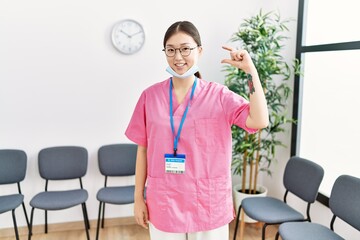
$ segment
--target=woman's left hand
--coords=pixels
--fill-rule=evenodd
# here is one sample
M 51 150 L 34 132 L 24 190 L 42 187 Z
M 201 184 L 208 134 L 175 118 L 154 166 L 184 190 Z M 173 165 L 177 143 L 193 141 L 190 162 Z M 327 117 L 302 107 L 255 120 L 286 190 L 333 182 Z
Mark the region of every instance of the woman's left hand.
M 222 63 L 226 63 L 238 68 L 241 69 L 247 73 L 249 73 L 255 70 L 256 70 L 249 53 L 245 50 L 239 49 L 241 50 L 236 50 L 230 47 L 226 46 L 222 46 L 222 48 L 230 52 L 230 59 L 224 59 L 220 62 Z

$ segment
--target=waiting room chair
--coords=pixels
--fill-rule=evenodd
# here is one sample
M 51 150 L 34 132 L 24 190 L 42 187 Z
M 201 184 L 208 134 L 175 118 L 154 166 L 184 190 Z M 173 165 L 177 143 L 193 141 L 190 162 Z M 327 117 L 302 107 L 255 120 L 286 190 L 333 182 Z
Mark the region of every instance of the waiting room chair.
M 356 229 L 360 231 L 360 179 L 349 175 L 342 175 L 338 177 L 333 186 L 329 200 L 329 207 L 333 214 L 330 224 L 330 229 L 318 223 L 300 222 L 283 223 L 279 226 L 279 230 L 276 238 L 277 240 L 280 235 L 283 240 L 316 240 L 320 239 L 333 240 L 343 240 L 343 238 L 334 232 L 334 222 L 337 217 L 343 220 Z
M 134 203 L 134 185 L 126 186 L 108 186 L 108 177 L 114 177 L 135 176 L 135 168 L 137 149 L 137 145 L 133 144 L 127 144 L 115 144 L 105 145 L 99 148 L 98 153 L 98 159 L 99 169 L 101 174 L 105 176 L 104 187 L 98 190 L 97 194 L 97 198 L 99 202 L 98 220 L 97 225 L 96 240 L 99 238 L 100 224 L 101 214 L 102 216 L 102 220 L 101 227 L 104 228 L 105 205 L 106 203 L 118 205 Z
M 234 240 L 236 239 L 236 236 L 240 214 L 246 213 L 249 217 L 264 224 L 262 228 L 262 240 L 265 240 L 266 227 L 269 225 L 279 224 L 291 221 L 311 221 L 310 214 L 310 205 L 315 202 L 320 184 L 323 178 L 324 172 L 323 168 L 317 164 L 306 159 L 294 156 L 290 158 L 286 165 L 283 177 L 283 183 L 286 191 L 282 200 L 271 197 L 251 197 L 243 199 L 238 211 L 234 236 Z M 286 199 L 289 192 L 300 198 L 307 203 L 307 217 L 305 218 L 302 213 L 299 212 L 286 203 Z M 242 228 L 246 225 L 242 222 Z
M 15 235 L 17 240 L 19 239 L 18 229 L 17 226 L 15 212 L 16 208 L 22 205 L 25 215 L 28 228 L 29 226 L 29 222 L 26 210 L 24 203 L 24 196 L 21 191 L 20 182 L 24 180 L 26 174 L 27 162 L 27 156 L 25 152 L 21 150 L 13 149 L 2 149 L 0 152 L 0 185 L 11 184 L 17 183 L 18 193 L 14 194 L 4 195 L 0 195 L 0 214 L 10 211 L 12 211 L 12 215 L 14 227 Z
M 87 239 L 90 239 L 88 230 L 90 226 L 85 202 L 88 198 L 88 194 L 87 190 L 83 189 L 82 178 L 87 173 L 88 157 L 88 153 L 85 148 L 77 146 L 58 146 L 56 147 L 51 147 L 43 149 L 39 152 L 38 159 L 39 172 L 41 177 L 45 180 L 45 191 L 38 193 L 31 199 L 30 204 L 32 208 L 31 213 L 29 235 L 28 239 L 30 240 L 32 235 L 32 230 L 34 209 L 41 209 L 45 211 L 45 233 L 48 233 L 47 224 L 47 212 L 51 211 L 67 209 L 81 204 L 83 214 Z M 65 180 L 70 180 L 72 179 L 79 179 L 80 183 L 80 187 L 75 189 L 65 190 L 48 191 L 48 185 L 50 180 L 56 181 Z

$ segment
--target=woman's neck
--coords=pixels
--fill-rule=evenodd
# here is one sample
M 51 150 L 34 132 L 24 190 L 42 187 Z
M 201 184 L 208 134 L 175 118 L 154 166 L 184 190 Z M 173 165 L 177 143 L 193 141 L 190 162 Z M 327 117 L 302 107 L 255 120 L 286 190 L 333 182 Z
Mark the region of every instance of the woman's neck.
M 183 91 L 187 92 L 192 86 L 194 82 L 195 78 L 194 74 L 193 76 L 187 77 L 189 78 L 182 79 L 174 77 L 172 77 L 173 84 L 173 88 L 177 91 Z
M 193 76 L 183 79 L 173 77 L 172 79 L 174 92 L 178 103 L 181 104 L 185 98 L 190 88 L 192 88 L 193 85 L 195 80 L 195 76 Z

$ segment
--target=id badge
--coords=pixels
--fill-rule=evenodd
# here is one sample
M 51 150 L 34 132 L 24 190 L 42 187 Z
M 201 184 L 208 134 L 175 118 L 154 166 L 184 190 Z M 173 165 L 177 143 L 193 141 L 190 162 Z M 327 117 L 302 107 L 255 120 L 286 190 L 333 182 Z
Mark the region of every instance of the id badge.
M 165 161 L 165 173 L 168 173 L 181 174 L 185 173 L 185 165 L 186 159 L 185 154 L 176 154 L 176 156 L 173 155 L 175 154 L 166 154 L 164 155 Z

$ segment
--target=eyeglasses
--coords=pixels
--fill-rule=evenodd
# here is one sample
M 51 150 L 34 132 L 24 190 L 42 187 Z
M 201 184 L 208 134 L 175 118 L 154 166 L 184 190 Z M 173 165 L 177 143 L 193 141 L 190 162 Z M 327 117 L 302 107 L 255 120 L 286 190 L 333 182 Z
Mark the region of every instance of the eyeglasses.
M 192 48 L 188 47 L 184 47 L 178 48 L 167 47 L 162 50 L 163 51 L 165 52 L 166 56 L 170 57 L 174 57 L 176 54 L 176 50 L 180 50 L 179 51 L 181 55 L 181 56 L 186 57 L 190 55 L 192 50 L 193 50 L 199 46 L 196 46 Z

